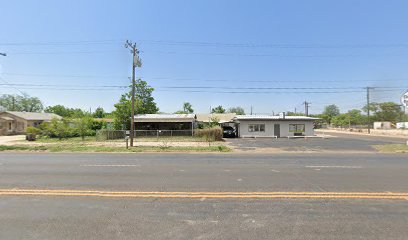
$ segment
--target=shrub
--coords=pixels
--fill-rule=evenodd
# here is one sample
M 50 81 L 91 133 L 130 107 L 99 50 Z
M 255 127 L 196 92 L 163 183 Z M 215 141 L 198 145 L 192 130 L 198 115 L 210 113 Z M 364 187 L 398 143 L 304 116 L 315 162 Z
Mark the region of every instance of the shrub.
M 91 130 L 91 126 L 93 122 L 93 120 L 91 117 L 85 116 L 84 117 L 78 118 L 74 120 L 74 127 L 76 134 L 78 134 L 84 141 L 86 135 L 87 136 L 95 135 L 95 131 L 93 131 Z
M 27 127 L 27 134 L 40 135 L 42 132 L 43 131 L 39 128 L 33 127 Z
M 204 138 L 208 141 L 221 141 L 223 136 L 221 127 L 217 127 L 219 126 L 205 129 L 196 129 L 195 133 L 194 133 L 196 137 Z

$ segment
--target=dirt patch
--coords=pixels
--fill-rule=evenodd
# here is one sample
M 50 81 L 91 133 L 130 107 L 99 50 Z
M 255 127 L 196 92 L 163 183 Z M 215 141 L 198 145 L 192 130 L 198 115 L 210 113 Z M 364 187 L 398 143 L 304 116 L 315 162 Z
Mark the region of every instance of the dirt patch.
M 0 136 L 0 145 L 4 145 L 9 146 L 13 145 L 17 142 L 20 141 L 25 140 L 25 135 L 15 135 L 11 136 Z

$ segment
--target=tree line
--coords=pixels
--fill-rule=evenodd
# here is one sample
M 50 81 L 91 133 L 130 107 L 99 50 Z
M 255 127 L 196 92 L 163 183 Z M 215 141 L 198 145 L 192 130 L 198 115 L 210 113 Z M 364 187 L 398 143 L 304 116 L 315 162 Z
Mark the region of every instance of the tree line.
M 76 135 L 85 135 L 82 133 L 94 134 L 91 132 L 98 128 L 105 128 L 107 124 L 102 121 L 95 121 L 92 123 L 91 119 L 101 119 L 106 118 L 113 119 L 113 128 L 117 130 L 130 129 L 132 104 L 131 101 L 131 91 L 121 95 L 118 103 L 114 104 L 114 110 L 108 114 L 102 107 L 98 107 L 92 112 L 85 111 L 79 108 L 72 108 L 61 105 L 57 105 L 45 107 L 39 98 L 30 96 L 26 94 L 22 95 L 15 95 L 5 94 L 0 96 L 0 107 L 9 111 L 45 112 L 50 113 L 54 113 L 66 119 L 62 121 L 66 126 L 71 125 L 76 125 L 78 129 L 85 125 L 87 129 L 76 130 Z M 321 118 L 323 123 L 335 126 L 362 125 L 369 123 L 371 124 L 376 121 L 389 121 L 394 123 L 400 121 L 408 121 L 407 116 L 401 109 L 399 104 L 391 102 L 374 103 L 359 109 L 352 109 L 345 113 L 341 113 L 339 107 L 334 104 L 326 106 L 322 113 L 310 116 Z M 159 113 L 159 110 L 152 94 L 154 90 L 146 81 L 137 78 L 136 83 L 136 91 L 135 114 L 150 114 Z M 239 115 L 245 115 L 244 109 L 239 106 L 227 109 L 220 105 L 211 109 L 211 113 L 235 113 Z M 192 104 L 188 102 L 184 102 L 181 109 L 174 113 L 184 114 L 195 113 Z M 368 122 L 366 113 L 369 108 L 371 116 Z M 303 115 L 298 113 L 287 112 L 287 116 L 294 115 Z M 54 124 L 57 129 L 63 129 L 64 127 Z M 53 134 L 57 136 L 62 134 Z
M 369 106 L 365 106 L 361 109 L 351 109 L 345 113 L 341 113 L 339 107 L 334 104 L 326 106 L 321 114 L 312 115 L 315 117 L 321 118 L 326 124 L 341 127 L 357 125 L 373 124 L 373 122 L 383 122 L 387 121 L 392 123 L 408 121 L 408 116 L 404 112 L 399 104 L 392 102 L 384 102 L 380 103 L 372 102 Z M 367 114 L 368 108 L 370 111 L 370 115 L 369 120 Z

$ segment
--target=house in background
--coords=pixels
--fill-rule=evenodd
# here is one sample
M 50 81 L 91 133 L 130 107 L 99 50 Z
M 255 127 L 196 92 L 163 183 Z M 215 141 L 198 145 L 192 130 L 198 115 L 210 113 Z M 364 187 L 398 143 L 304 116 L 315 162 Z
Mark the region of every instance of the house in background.
M 235 118 L 238 128 L 238 137 L 277 137 L 304 136 L 314 136 L 314 121 L 319 119 L 315 118 L 303 116 L 285 116 L 285 114 L 281 114 L 280 116 L 262 115 L 237 115 Z
M 236 114 L 234 113 L 212 113 L 210 114 L 196 114 L 197 118 L 197 123 L 199 124 L 213 122 L 217 122 L 222 126 L 230 126 L 234 127 L 235 126 L 234 119 L 236 116 Z
M 106 129 L 109 130 L 113 130 L 114 128 L 114 119 L 110 118 L 93 118 L 94 121 L 99 122 L 106 123 Z
M 38 127 L 41 123 L 46 122 L 50 122 L 54 118 L 58 119 L 62 119 L 62 117 L 58 115 L 51 113 L 26 112 L 6 111 L 4 112 L 0 112 L 0 135 L 6 135 L 25 134 L 28 127 Z
M 143 114 L 141 115 L 135 115 L 134 123 L 135 125 L 136 135 L 144 135 L 146 136 L 160 134 L 158 135 L 181 136 L 193 136 L 196 119 L 196 114 Z

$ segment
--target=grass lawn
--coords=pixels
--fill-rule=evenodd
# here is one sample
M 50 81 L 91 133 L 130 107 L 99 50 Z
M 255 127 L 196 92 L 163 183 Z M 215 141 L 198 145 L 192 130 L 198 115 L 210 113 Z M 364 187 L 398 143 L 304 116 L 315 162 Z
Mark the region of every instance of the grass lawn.
M 381 152 L 386 152 L 403 153 L 408 153 L 408 145 L 400 144 L 387 144 L 385 145 L 375 145 L 374 148 Z
M 124 152 L 122 153 L 130 152 L 128 153 L 135 152 L 228 152 L 232 150 L 225 146 L 219 146 L 197 147 L 172 147 L 174 146 L 166 147 L 148 147 L 142 146 L 134 147 L 127 149 L 124 147 L 118 147 L 96 146 L 90 146 L 78 144 L 60 144 L 56 145 L 27 146 L 20 145 L 12 146 L 8 146 L 0 145 L 0 151 L 27 151 L 60 152 Z

